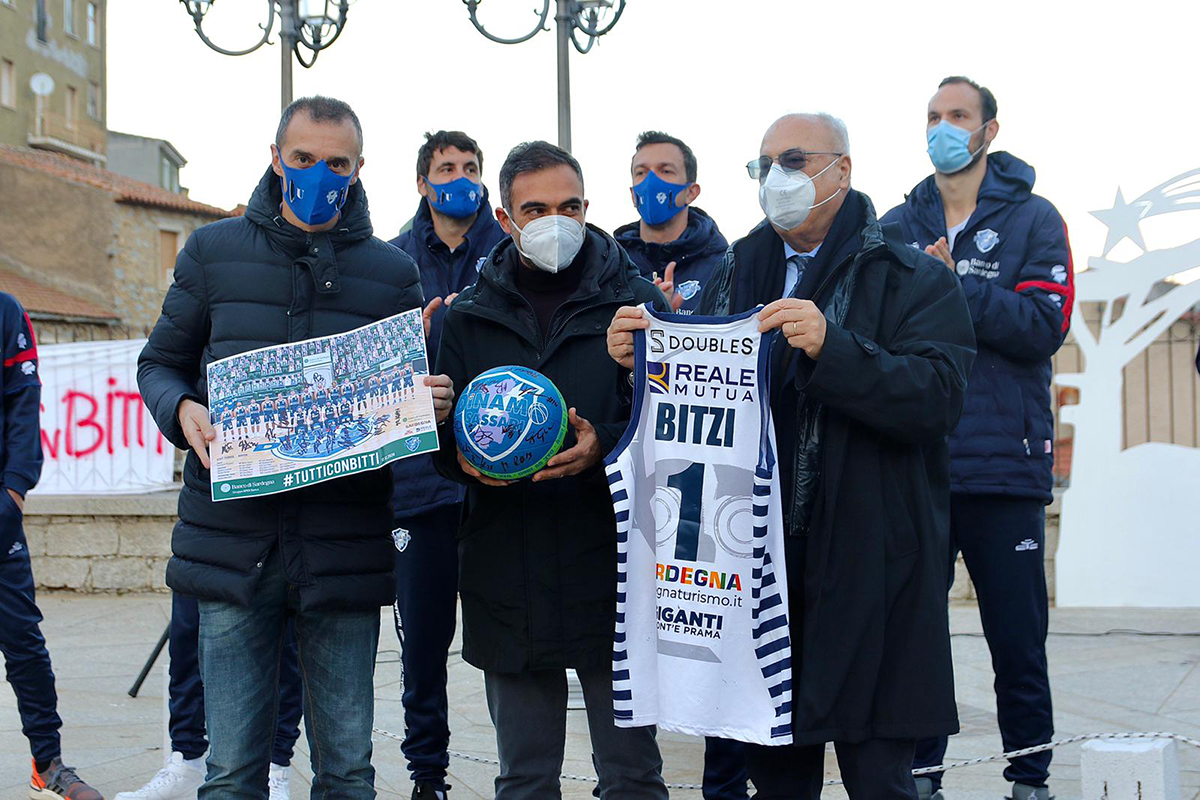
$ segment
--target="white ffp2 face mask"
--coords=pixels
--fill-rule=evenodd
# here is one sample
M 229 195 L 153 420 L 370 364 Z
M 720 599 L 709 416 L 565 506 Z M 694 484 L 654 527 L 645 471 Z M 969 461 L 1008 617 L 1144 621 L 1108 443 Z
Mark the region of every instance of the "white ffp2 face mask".
M 554 274 L 570 265 L 581 248 L 585 238 L 585 227 L 572 218 L 561 215 L 547 215 L 529 222 L 523 229 L 517 225 L 510 215 L 510 223 L 519 235 L 514 241 L 519 252 L 540 269 Z
M 812 209 L 830 201 L 840 193 L 841 189 L 819 203 L 814 203 L 816 193 L 814 180 L 842 159 L 840 155 L 812 178 L 800 170 L 789 174 L 777 163 L 772 165 L 765 180 L 761 183 L 759 193 L 760 206 L 772 224 L 784 231 L 792 230 L 803 224 Z

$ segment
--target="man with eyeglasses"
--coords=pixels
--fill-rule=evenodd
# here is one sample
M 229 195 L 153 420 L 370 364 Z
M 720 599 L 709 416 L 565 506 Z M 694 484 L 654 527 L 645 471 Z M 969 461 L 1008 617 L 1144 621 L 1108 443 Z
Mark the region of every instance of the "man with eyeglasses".
M 852 799 L 917 798 L 911 767 L 916 739 L 957 732 L 945 588 L 945 545 L 948 534 L 947 436 L 958 417 L 975 347 L 971 321 L 959 282 L 936 259 L 907 245 L 895 230 L 880 227 L 869 198 L 851 188 L 850 150 L 845 125 L 827 114 L 791 114 L 776 121 L 765 133 L 758 157 L 747 165 L 767 218 L 733 246 L 704 289 L 698 314 L 728 315 L 759 307 L 760 329 L 780 331 L 771 348 L 771 393 L 786 536 L 785 553 L 792 652 L 794 747 L 747 745 L 747 766 L 759 800 L 818 798 L 824 781 L 824 743 L 834 741 L 842 778 Z M 623 308 L 609 327 L 609 355 L 629 369 L 633 329 L 647 326 L 638 309 Z
M 970 377 L 961 421 L 950 436 L 950 541 L 942 553 L 951 583 L 960 549 L 975 587 L 994 670 L 998 720 L 1005 752 L 1042 744 L 1053 739 L 1053 721 L 1045 643 L 1049 620 L 1044 560 L 1044 506 L 1051 501 L 1054 425 L 1051 401 L 1052 358 L 1068 331 L 1074 292 L 1072 260 L 1064 221 L 1050 202 L 1033 194 L 1034 169 L 1008 153 L 988 151 L 999 130 L 995 95 L 966 77 L 955 76 L 944 79 L 927 107 L 928 151 L 935 170 L 883 219 L 899 223 L 905 240 L 942 260 L 963 286 L 978 341 L 978 357 Z M 1005 771 L 1014 800 L 1047 800 L 1051 751 L 1014 758 Z M 940 766 L 948 743 L 943 737 L 919 742 L 914 767 Z M 922 799 L 940 798 L 941 773 L 917 779 Z

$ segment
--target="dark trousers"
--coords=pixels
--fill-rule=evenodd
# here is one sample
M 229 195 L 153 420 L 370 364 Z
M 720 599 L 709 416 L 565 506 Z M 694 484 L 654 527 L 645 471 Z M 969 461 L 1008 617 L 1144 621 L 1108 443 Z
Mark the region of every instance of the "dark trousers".
M 449 742 L 447 683 L 447 660 L 456 625 L 457 593 L 457 548 L 456 535 L 461 507 L 455 503 L 419 515 L 398 517 L 395 521 L 397 548 L 395 563 L 396 589 L 395 622 L 401 653 L 405 737 L 401 747 L 413 780 L 443 786 L 449 759 L 447 750 Z
M 910 766 L 914 749 L 914 740 L 871 739 L 858 743 L 834 743 L 842 781 L 851 800 L 916 800 L 917 793 Z M 746 745 L 748 771 L 756 790 L 753 800 L 817 800 L 820 796 L 824 780 L 825 745 L 812 745 L 799 747 L 781 746 L 771 747 L 750 744 Z
M 194 597 L 173 593 L 169 640 L 169 727 L 172 749 L 190 760 L 203 756 L 208 750 L 205 722 L 204 689 L 200 674 L 198 657 L 199 623 L 198 601 Z M 299 724 L 302 714 L 302 688 L 299 671 L 294 624 L 289 621 L 279 665 L 279 707 L 271 763 L 286 765 L 291 761 L 294 745 L 299 735 Z
M 743 742 L 713 737 L 705 737 L 705 745 L 702 793 L 704 800 L 748 800 L 746 758 L 746 746 Z
M 1038 499 L 956 494 L 951 496 L 950 582 L 953 582 L 955 560 L 960 549 L 976 591 L 983 628 L 991 654 L 995 680 L 998 722 L 1005 752 L 1045 743 L 1053 738 L 1052 708 L 1045 647 L 1048 624 L 1048 606 L 1044 564 L 1044 504 Z M 1045 787 L 1052 753 L 1048 751 L 1013 759 L 1003 774 L 1008 781 L 1034 787 Z M 914 768 L 941 765 L 948 744 L 946 738 L 918 741 Z M 941 774 L 930 775 L 936 789 L 941 783 Z
M 485 672 L 485 690 L 490 715 L 496 731 L 501 774 L 495 779 L 495 800 L 551 800 L 561 797 L 560 776 L 564 757 L 567 708 L 567 683 L 565 670 L 542 670 L 517 673 Z M 662 762 L 653 727 L 618 728 L 613 721 L 612 668 L 577 669 L 584 695 L 593 759 L 599 776 L 598 795 L 603 800 L 666 800 L 669 796 L 661 775 Z
M 0 487 L 0 539 L 7 544 L 0 556 L 0 650 L 3 654 L 7 679 L 15 694 L 23 732 L 29 741 L 33 758 L 38 762 L 47 762 L 61 754 L 59 730 L 62 722 L 57 712 L 57 698 L 50 658 L 39 625 L 43 618 L 35 603 L 34 580 L 20 512 L 6 490 Z

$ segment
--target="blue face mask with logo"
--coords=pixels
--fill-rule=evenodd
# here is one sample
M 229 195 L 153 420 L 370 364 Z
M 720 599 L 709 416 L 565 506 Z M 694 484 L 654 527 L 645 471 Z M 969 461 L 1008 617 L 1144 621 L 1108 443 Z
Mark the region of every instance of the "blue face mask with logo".
M 960 171 L 970 165 L 977 154 L 983 150 L 984 143 L 973 154 L 968 147 L 972 135 L 983 128 L 987 123 L 972 131 L 968 131 L 953 125 L 946 120 L 942 120 L 927 132 L 928 153 L 935 169 L 942 174 L 952 174 Z
M 284 200 L 299 220 L 308 225 L 318 226 L 327 223 L 337 215 L 347 200 L 349 187 L 354 175 L 342 176 L 331 170 L 323 159 L 309 168 L 291 168 L 280 159 L 284 175 L 281 179 Z
M 431 206 L 439 212 L 452 218 L 461 219 L 469 217 L 477 212 L 482 202 L 483 194 L 481 185 L 464 176 L 442 184 L 433 183 L 426 177 L 425 182 L 433 190 L 435 197 L 429 200 Z
M 676 198 L 684 193 L 691 185 L 690 183 L 678 184 L 665 181 L 652 170 L 641 181 L 632 187 L 638 213 L 647 224 L 654 226 L 666 223 L 687 206 L 676 205 Z

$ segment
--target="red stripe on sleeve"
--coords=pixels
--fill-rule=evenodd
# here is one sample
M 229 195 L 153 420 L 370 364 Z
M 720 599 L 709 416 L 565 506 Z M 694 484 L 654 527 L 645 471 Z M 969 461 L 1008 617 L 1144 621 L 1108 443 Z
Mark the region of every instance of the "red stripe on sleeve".
M 23 351 L 8 359 L 4 360 L 3 365 L 5 368 L 14 366 L 19 363 L 36 360 L 37 355 L 35 347 Z
M 1061 295 L 1064 299 L 1062 310 L 1064 316 L 1062 329 L 1064 333 L 1069 329 L 1075 295 L 1075 284 L 1073 260 L 1066 223 L 1063 222 L 1064 234 L 1067 244 L 1066 285 L 1058 284 L 1047 281 L 1031 281 L 1020 283 L 1013 289 L 1018 293 L 1026 289 L 1039 289 L 1052 293 Z

